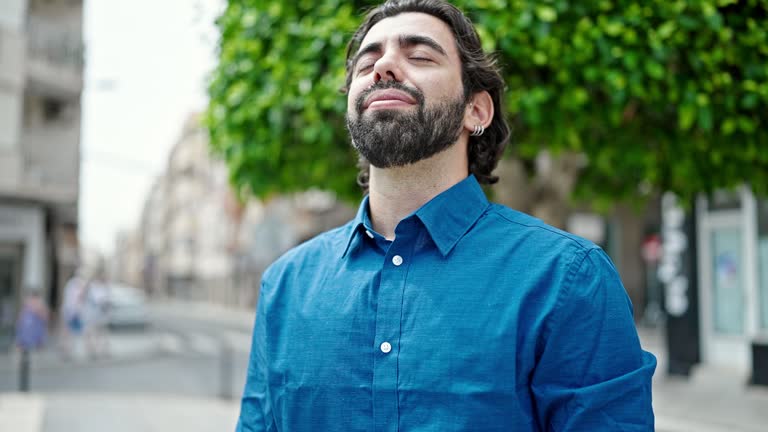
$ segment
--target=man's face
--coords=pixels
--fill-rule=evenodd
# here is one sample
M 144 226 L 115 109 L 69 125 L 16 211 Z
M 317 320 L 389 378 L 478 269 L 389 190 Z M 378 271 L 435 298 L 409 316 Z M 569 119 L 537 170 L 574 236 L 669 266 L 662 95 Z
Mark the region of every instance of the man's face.
M 456 142 L 462 129 L 466 105 L 461 75 L 461 64 L 452 32 L 444 22 L 430 15 L 419 13 L 405 13 L 384 19 L 372 27 L 363 40 L 354 60 L 348 96 L 347 123 L 354 146 L 372 165 L 381 168 L 406 165 L 429 157 L 445 149 Z

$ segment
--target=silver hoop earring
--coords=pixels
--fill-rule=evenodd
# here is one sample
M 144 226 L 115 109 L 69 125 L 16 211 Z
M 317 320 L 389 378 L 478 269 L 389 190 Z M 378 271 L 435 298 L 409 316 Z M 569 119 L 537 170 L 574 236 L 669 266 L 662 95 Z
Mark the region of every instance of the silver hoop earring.
M 480 136 L 484 133 L 485 127 L 480 124 L 476 124 L 472 133 L 471 132 L 471 136 Z

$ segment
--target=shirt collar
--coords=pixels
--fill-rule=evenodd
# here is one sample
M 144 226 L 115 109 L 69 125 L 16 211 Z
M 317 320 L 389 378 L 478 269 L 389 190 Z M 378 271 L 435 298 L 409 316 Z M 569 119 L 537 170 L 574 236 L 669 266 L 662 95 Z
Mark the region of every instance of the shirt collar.
M 468 177 L 432 199 L 414 213 L 420 219 L 443 256 L 447 256 L 460 239 L 467 233 L 485 211 L 489 205 L 487 198 L 474 175 Z
M 346 256 L 350 249 L 354 249 L 360 241 L 358 234 L 366 229 L 370 229 L 370 219 L 368 215 L 368 203 L 369 197 L 367 194 L 362 201 L 355 217 L 350 224 L 346 239 L 347 239 L 346 245 L 342 254 L 342 259 Z
M 470 176 L 435 197 L 415 212 L 415 216 L 419 218 L 443 256 L 447 256 L 460 239 L 464 236 L 486 210 L 489 204 L 485 194 L 474 176 Z M 369 214 L 369 196 L 366 195 L 361 203 L 356 216 L 349 226 L 346 246 L 343 251 L 342 258 L 359 243 L 363 231 L 372 229 Z

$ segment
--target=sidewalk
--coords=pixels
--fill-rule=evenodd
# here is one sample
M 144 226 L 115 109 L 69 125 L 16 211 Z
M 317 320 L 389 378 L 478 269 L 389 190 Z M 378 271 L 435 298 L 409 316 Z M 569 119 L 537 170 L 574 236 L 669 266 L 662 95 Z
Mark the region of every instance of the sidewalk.
M 658 364 L 653 382 L 653 404 L 656 417 L 656 430 L 660 432 L 760 432 L 765 431 L 768 424 L 768 387 L 752 386 L 745 385 L 748 377 L 734 370 L 700 365 L 695 367 L 691 377 L 674 377 L 666 375 L 666 355 L 664 351 L 661 330 L 640 328 L 639 332 L 643 348 L 657 356 Z
M 0 393 L 0 432 L 132 432 L 136 431 L 149 432 L 181 431 L 196 432 L 234 431 L 239 411 L 239 404 L 216 399 L 142 394 L 57 393 L 24 395 Z
M 58 393 L 45 395 L 46 409 L 42 432 L 164 432 L 168 431 L 205 432 L 234 431 L 239 412 L 239 403 L 222 401 L 217 399 L 180 396 L 168 396 L 152 394 L 124 394 L 102 393 L 83 394 L 75 393 Z
M 0 431 L 27 432 L 37 432 L 41 430 L 44 413 L 44 405 L 42 397 L 38 395 L 6 394 L 0 393 Z

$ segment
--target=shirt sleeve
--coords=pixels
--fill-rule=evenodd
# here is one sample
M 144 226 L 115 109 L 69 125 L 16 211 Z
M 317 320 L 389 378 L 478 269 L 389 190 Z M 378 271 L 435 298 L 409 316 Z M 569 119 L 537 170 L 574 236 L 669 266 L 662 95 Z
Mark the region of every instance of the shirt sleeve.
M 656 365 L 655 356 L 642 350 L 633 320 L 631 303 L 613 265 L 603 251 L 596 248 L 576 255 L 566 276 L 553 312 L 549 317 L 539 355 L 531 380 L 539 424 L 547 431 L 654 431 L 654 417 L 651 402 L 651 381 Z
M 266 344 L 267 340 L 266 322 L 268 297 L 266 293 L 266 283 L 262 280 L 253 333 L 251 350 L 247 372 L 246 382 L 241 402 L 241 410 L 235 432 L 263 432 L 275 430 L 269 397 L 267 374 L 268 365 Z

